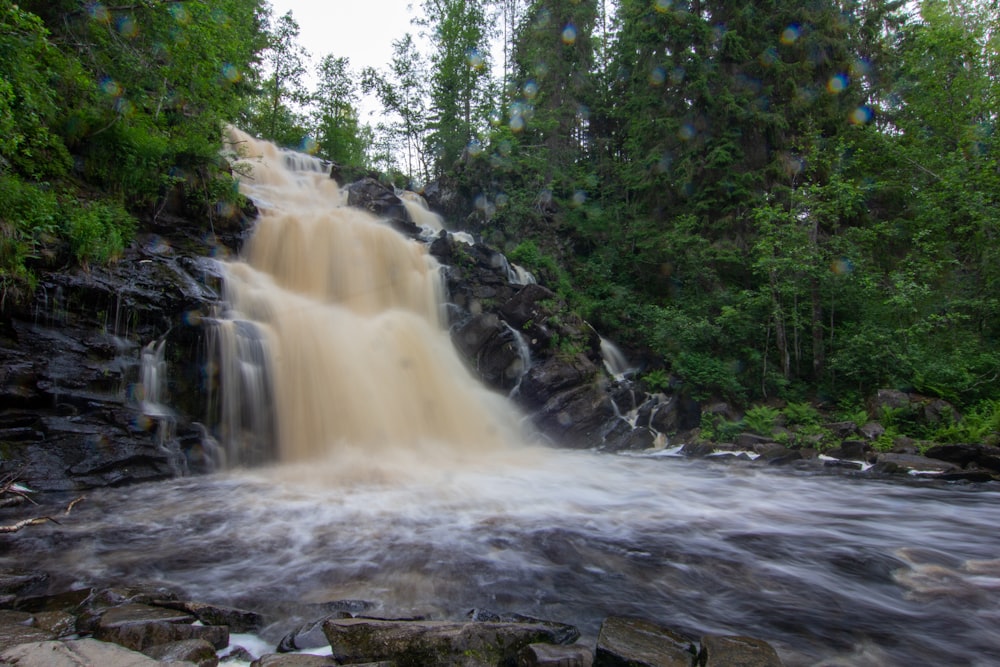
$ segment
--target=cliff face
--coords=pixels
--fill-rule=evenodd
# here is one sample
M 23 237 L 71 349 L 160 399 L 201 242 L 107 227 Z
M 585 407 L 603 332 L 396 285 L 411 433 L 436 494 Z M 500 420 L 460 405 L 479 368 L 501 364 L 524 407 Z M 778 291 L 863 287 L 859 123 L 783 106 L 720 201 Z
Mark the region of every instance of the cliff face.
M 167 215 L 148 225 L 120 260 L 110 266 L 42 273 L 33 299 L 28 303 L 4 304 L 0 329 L 0 468 L 40 490 L 64 490 L 147 481 L 205 469 L 201 431 L 196 422 L 203 420 L 206 408 L 202 367 L 200 317 L 218 306 L 220 271 L 211 256 L 236 252 L 246 223 L 245 216 L 223 223 L 218 236 L 206 233 L 197 222 Z

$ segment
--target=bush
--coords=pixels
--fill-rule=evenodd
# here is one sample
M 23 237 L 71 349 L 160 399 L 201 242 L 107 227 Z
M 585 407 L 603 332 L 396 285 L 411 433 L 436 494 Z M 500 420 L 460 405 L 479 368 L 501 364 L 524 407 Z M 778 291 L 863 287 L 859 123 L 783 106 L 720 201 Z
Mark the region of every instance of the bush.
M 746 411 L 743 420 L 744 425 L 752 432 L 763 436 L 767 436 L 771 435 L 775 427 L 777 418 L 780 414 L 779 410 L 762 405 L 758 405 L 753 407 Z
M 75 207 L 67 213 L 67 236 L 73 253 L 80 262 L 104 262 L 116 258 L 121 254 L 134 231 L 134 221 L 121 206 L 104 202 L 90 202 Z

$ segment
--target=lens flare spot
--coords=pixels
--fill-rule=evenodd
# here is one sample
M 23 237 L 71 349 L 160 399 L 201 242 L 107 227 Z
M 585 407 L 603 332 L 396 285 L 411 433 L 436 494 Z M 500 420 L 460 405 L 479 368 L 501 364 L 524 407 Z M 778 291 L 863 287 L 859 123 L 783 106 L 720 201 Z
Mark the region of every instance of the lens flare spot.
M 99 87 L 102 92 L 112 97 L 120 97 L 123 91 L 120 85 L 116 81 L 109 77 L 103 77 L 99 83 Z
M 853 270 L 853 264 L 847 258 L 841 258 L 831 262 L 831 271 L 837 275 L 845 275 L 850 274 Z
M 472 48 L 467 51 L 466 55 L 466 59 L 469 66 L 470 67 L 475 70 L 482 70 L 485 66 L 485 58 L 478 48 Z
M 238 82 L 242 79 L 242 75 L 239 69 L 234 64 L 226 63 L 222 68 L 222 76 L 228 81 L 232 83 Z
M 512 116 L 509 124 L 511 130 L 515 132 L 519 132 L 523 130 L 525 126 L 525 122 L 523 116 L 519 115 Z
M 534 99 L 537 95 L 539 89 L 537 83 L 530 80 L 525 83 L 522 90 L 525 97 L 529 99 Z
M 849 119 L 852 124 L 859 125 L 863 125 L 868 123 L 872 120 L 873 114 L 872 110 L 866 106 L 860 106 L 853 110 L 850 115 Z
M 831 94 L 838 94 L 844 91 L 848 85 L 848 79 L 846 75 L 842 74 L 838 74 L 830 78 L 827 84 L 827 91 Z
M 581 190 L 576 190 L 572 196 L 571 201 L 571 205 L 574 207 L 580 207 L 585 203 L 587 199 L 587 195 L 585 191 Z
M 318 142 L 315 138 L 306 136 L 308 137 L 304 137 L 300 145 L 300 150 L 305 153 L 312 155 L 318 152 L 319 146 Z
M 652 69 L 649 75 L 649 83 L 654 86 L 660 86 L 666 81 L 666 73 L 664 68 L 657 66 Z
M 759 61 L 763 66 L 768 67 L 774 65 L 779 61 L 779 57 L 777 49 L 774 47 L 769 47 L 760 54 Z
M 673 4 L 672 0 L 656 0 L 654 7 L 655 10 L 660 13 L 665 13 L 671 10 Z
M 116 22 L 117 29 L 122 36 L 129 39 L 135 38 L 138 34 L 138 28 L 134 19 L 129 16 L 122 16 Z
M 470 156 L 478 156 L 483 152 L 484 148 L 481 142 L 477 139 L 472 139 L 467 145 L 467 150 Z
M 168 10 L 169 12 L 177 22 L 183 25 L 187 25 L 191 20 L 191 16 L 187 9 L 183 6 L 178 4 L 173 4 Z
M 575 43 L 577 36 L 577 30 L 573 24 L 569 23 L 564 28 L 561 35 L 562 42 L 567 45 L 571 45 Z
M 678 131 L 678 137 L 683 141 L 688 141 L 692 139 L 696 136 L 697 132 L 694 126 L 690 123 L 686 123 L 681 126 Z
M 792 24 L 783 29 L 780 39 L 781 43 L 787 45 L 793 44 L 798 40 L 801 35 L 801 28 L 796 24 Z
M 94 20 L 104 23 L 108 23 L 111 18 L 111 14 L 105 5 L 99 2 L 87 3 L 86 10 L 87 14 Z

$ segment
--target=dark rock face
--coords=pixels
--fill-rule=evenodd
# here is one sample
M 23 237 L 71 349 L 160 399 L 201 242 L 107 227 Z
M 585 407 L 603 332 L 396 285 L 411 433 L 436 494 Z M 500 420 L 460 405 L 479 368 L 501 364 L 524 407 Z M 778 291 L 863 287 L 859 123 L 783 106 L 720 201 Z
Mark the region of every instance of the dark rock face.
M 201 441 L 197 430 L 192 428 L 190 414 L 201 419 L 205 408 L 199 350 L 201 346 L 200 318 L 219 300 L 219 269 L 208 254 L 229 254 L 234 248 L 218 245 L 217 237 L 202 233 L 193 223 L 173 218 L 149 226 L 173 224 L 171 238 L 149 233 L 142 234 L 116 265 L 42 274 L 33 302 L 7 306 L 0 317 L 0 449 L 2 472 L 15 473 L 37 490 L 68 490 L 160 479 L 190 471 L 188 457 Z M 230 241 L 237 245 L 241 237 L 234 232 Z M 144 379 L 143 367 L 151 370 Z
M 421 230 L 411 220 L 402 202 L 391 189 L 383 185 L 374 178 L 368 177 L 347 186 L 348 205 L 364 209 L 383 219 L 387 220 L 392 227 L 403 234 L 414 236 L 419 235 Z
M 684 403 L 673 397 L 651 396 L 631 385 L 614 381 L 603 368 L 600 338 L 592 327 L 569 310 L 556 293 L 538 284 L 518 285 L 508 262 L 500 253 L 484 245 L 460 243 L 444 231 L 430 245 L 430 253 L 446 266 L 445 277 L 451 302 L 450 315 L 452 340 L 471 368 L 488 386 L 508 392 L 513 400 L 531 416 L 536 427 L 556 445 L 578 448 L 600 448 L 610 451 L 645 449 L 655 445 L 658 434 L 669 434 L 698 425 L 701 416 L 697 404 Z M 646 416 L 633 422 L 624 420 L 621 416 L 642 406 Z

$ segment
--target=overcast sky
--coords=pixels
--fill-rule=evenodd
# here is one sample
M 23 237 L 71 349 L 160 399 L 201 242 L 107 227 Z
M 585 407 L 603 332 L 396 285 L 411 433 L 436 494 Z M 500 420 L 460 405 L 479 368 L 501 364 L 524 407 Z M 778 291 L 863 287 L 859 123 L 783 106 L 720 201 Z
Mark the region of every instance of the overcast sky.
M 327 54 L 349 58 L 353 70 L 358 71 L 367 66 L 385 69 L 391 58 L 393 41 L 401 38 L 406 32 L 417 33 L 417 28 L 409 23 L 413 13 L 407 9 L 415 0 L 271 0 L 275 17 L 280 16 L 291 10 L 300 28 L 300 42 L 312 55 L 314 63 Z

